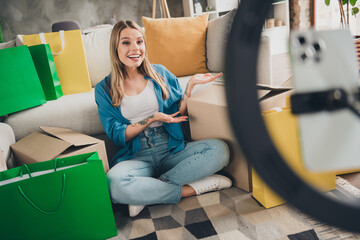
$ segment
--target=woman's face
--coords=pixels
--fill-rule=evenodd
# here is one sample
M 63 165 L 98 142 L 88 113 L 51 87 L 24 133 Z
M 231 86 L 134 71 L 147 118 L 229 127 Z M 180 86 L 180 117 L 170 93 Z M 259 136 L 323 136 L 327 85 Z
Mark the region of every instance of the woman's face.
M 131 28 L 124 28 L 120 33 L 120 40 L 119 44 L 117 48 L 118 56 L 121 62 L 128 68 L 136 68 L 140 66 L 143 61 L 145 57 L 145 44 L 143 36 L 141 32 L 135 29 Z

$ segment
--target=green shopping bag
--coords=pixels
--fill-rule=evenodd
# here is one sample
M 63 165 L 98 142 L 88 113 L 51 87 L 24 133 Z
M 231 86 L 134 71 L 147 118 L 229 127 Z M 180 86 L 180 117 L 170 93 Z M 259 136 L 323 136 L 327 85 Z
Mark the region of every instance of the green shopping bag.
M 0 173 L 0 233 L 1 239 L 62 239 L 104 239 L 116 236 L 117 232 L 111 205 L 109 193 L 102 162 L 95 152 L 26 165 L 11 169 Z
M 34 64 L 27 46 L 16 47 L 4 49 L 0 49 L 0 116 L 26 109 L 43 104 L 46 102 L 44 94 Z
M 28 47 L 30 52 L 38 74 L 45 96 L 47 100 L 53 100 L 57 99 L 63 95 L 59 79 L 52 54 L 49 44 L 39 44 L 41 45 L 36 45 Z

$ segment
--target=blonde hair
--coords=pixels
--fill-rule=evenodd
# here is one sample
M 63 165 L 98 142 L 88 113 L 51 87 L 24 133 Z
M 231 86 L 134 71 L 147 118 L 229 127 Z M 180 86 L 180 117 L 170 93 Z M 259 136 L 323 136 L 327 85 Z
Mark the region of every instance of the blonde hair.
M 145 37 L 143 32 L 139 25 L 132 21 L 120 21 L 114 25 L 111 35 L 110 40 L 110 53 L 111 71 L 110 94 L 114 107 L 120 106 L 122 100 L 124 96 L 124 87 L 123 82 L 126 75 L 125 65 L 120 61 L 117 50 L 120 40 L 120 34 L 123 29 L 127 28 L 131 28 L 140 31 L 143 37 L 145 43 Z M 142 63 L 138 68 L 138 72 L 146 76 L 151 78 L 161 87 L 162 93 L 162 98 L 166 100 L 169 96 L 169 91 L 166 85 L 164 78 L 158 73 L 155 70 L 150 63 L 148 59 L 146 51 L 145 52 L 145 57 Z

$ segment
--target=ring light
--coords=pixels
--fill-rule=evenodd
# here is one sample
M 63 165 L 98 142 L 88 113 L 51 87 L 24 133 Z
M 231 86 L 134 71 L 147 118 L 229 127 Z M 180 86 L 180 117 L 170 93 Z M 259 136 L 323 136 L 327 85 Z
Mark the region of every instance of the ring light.
M 349 231 L 360 232 L 360 206 L 359 201 L 347 199 L 343 200 L 328 197 L 314 188 L 302 181 L 290 168 L 284 161 L 274 145 L 268 133 L 262 117 L 258 101 L 256 84 L 257 60 L 260 41 L 260 37 L 265 19 L 271 7 L 272 0 L 242 0 L 233 23 L 227 47 L 226 66 L 226 93 L 230 120 L 237 140 L 248 160 L 255 169 L 259 175 L 273 190 L 292 205 L 305 213 L 314 217 L 328 224 L 340 227 Z

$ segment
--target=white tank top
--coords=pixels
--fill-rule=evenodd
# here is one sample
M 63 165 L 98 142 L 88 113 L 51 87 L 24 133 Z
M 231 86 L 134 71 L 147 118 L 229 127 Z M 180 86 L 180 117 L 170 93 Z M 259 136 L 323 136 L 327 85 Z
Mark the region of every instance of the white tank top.
M 145 88 L 142 92 L 135 96 L 129 96 L 125 95 L 121 102 L 121 109 L 122 115 L 132 123 L 137 123 L 153 115 L 159 111 L 159 107 L 154 88 L 152 80 L 148 80 L 148 82 Z M 152 123 L 147 127 L 157 127 L 162 125 L 163 122 L 157 121 Z

